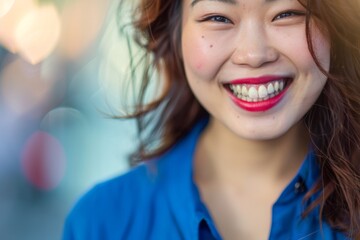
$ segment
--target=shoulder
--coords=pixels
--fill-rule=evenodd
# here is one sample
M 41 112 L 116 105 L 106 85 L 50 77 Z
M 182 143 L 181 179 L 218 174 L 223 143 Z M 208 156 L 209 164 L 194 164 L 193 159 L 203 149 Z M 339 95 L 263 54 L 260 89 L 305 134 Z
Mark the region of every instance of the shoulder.
M 184 205 L 191 210 L 191 178 L 192 158 L 197 139 L 203 128 L 206 124 L 206 121 L 202 121 L 183 139 L 157 159 L 149 161 L 135 168 L 123 175 L 98 184 L 84 195 L 80 199 L 70 213 L 66 220 L 63 238 L 64 240 L 81 239 L 124 239 L 125 234 L 129 240 L 129 234 L 133 234 L 131 239 L 146 239 L 146 236 L 142 237 L 137 227 L 148 228 L 153 232 L 157 230 L 164 233 L 163 223 L 173 218 L 173 212 L 177 209 L 184 209 Z M 167 227 L 167 232 L 175 232 L 178 226 L 174 223 L 173 228 Z M 102 234 L 106 234 L 106 237 L 102 237 Z
M 126 228 L 126 221 L 132 217 L 136 209 L 146 209 L 150 197 L 157 187 L 157 179 L 152 178 L 151 164 L 144 164 L 131 170 L 125 174 L 98 184 L 91 189 L 80 198 L 75 205 L 66 219 L 63 236 L 63 239 L 97 239 L 101 238 L 101 232 L 111 232 L 115 234 L 121 235 Z M 110 229 L 114 227 L 114 230 Z
M 109 208 L 111 205 L 122 206 L 118 203 L 122 203 L 127 205 L 134 203 L 134 199 L 136 199 L 145 193 L 149 191 L 153 187 L 155 182 L 152 178 L 151 169 L 151 165 L 147 164 L 142 165 L 137 167 L 122 175 L 103 182 L 96 185 L 81 197 L 76 204 L 71 213 L 76 215 L 77 213 L 86 212 L 94 206 L 106 208 Z

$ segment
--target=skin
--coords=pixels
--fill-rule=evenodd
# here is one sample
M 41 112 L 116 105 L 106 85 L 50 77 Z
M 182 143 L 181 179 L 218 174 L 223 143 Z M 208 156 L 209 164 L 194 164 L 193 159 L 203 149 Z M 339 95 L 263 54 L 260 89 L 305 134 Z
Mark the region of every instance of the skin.
M 223 239 L 268 239 L 271 223 L 271 207 L 286 186 L 296 174 L 308 150 L 309 138 L 301 120 L 319 96 L 326 82 L 326 78 L 317 67 L 309 52 L 305 32 L 305 9 L 295 0 L 236 0 L 232 1 L 200 0 L 192 4 L 192 0 L 184 0 L 182 14 L 182 53 L 186 75 L 192 91 L 211 116 L 210 122 L 201 137 L 194 158 L 194 180 L 199 189 L 202 199 L 208 208 Z M 271 109 L 261 112 L 249 112 L 234 104 L 224 86 L 225 83 L 235 79 L 257 77 L 266 75 L 278 75 L 292 77 L 292 82 L 281 101 Z M 312 24 L 313 42 L 316 55 L 324 68 L 328 70 L 330 63 L 330 45 L 326 37 Z M 300 13 L 293 14 L 293 10 Z

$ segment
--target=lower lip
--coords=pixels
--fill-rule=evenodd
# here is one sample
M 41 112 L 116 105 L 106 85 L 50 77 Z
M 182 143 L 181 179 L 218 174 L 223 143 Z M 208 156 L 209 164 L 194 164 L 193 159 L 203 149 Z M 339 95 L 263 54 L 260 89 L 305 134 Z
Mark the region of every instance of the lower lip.
M 282 92 L 275 96 L 267 100 L 256 102 L 248 102 L 243 100 L 236 97 L 229 91 L 228 91 L 232 100 L 236 105 L 245 110 L 251 112 L 263 112 L 268 110 L 276 106 L 280 101 L 283 97 L 288 88 L 288 85 Z

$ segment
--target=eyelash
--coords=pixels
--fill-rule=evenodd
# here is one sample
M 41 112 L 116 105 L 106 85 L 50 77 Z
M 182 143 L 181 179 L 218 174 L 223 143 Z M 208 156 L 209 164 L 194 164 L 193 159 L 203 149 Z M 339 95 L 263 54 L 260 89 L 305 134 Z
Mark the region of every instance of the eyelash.
M 286 11 L 279 14 L 272 19 L 272 21 L 279 20 L 280 20 L 284 18 L 301 16 L 305 16 L 306 14 L 305 12 L 297 11 Z M 231 20 L 226 17 L 219 15 L 215 15 L 213 16 L 209 16 L 205 18 L 202 20 L 200 21 L 209 21 L 222 23 L 226 24 L 233 23 Z
M 219 15 L 212 15 L 214 16 L 209 16 L 203 19 L 202 21 L 209 21 L 222 23 L 226 24 L 231 23 L 233 22 L 226 17 Z
M 272 21 L 279 20 L 284 19 L 282 18 L 294 17 L 301 16 L 305 16 L 306 14 L 305 12 L 297 11 L 287 11 L 283 12 L 279 14 L 272 19 Z

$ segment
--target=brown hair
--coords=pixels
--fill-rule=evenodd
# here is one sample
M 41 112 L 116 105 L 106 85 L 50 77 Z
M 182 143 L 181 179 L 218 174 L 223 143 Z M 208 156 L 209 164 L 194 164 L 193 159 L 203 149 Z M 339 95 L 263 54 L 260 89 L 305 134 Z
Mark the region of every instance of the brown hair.
M 321 192 L 320 196 L 315 200 L 305 213 L 309 212 L 318 205 L 320 206 L 320 217 L 324 217 L 333 228 L 347 232 L 349 236 L 355 239 L 360 239 L 360 157 L 359 153 L 360 147 L 360 14 L 360 2 L 355 0 L 306 0 L 301 1 L 308 10 L 307 25 L 307 36 L 309 49 L 318 66 L 328 78 L 326 86 L 317 102 L 305 117 L 305 122 L 308 127 L 321 171 L 321 177 L 313 189 L 307 193 L 305 199 L 309 199 L 314 193 Z M 331 64 L 329 73 L 325 72 L 316 59 L 311 41 L 311 33 L 309 28 L 311 16 L 320 28 L 324 27 L 330 39 L 331 47 Z
M 329 78 L 320 97 L 303 119 L 308 128 L 320 168 L 321 174 L 317 183 L 305 196 L 305 201 L 314 196 L 319 196 L 310 206 L 304 214 L 304 216 L 316 207 L 320 206 L 320 219 L 324 218 L 333 228 L 347 233 L 349 237 L 360 240 L 360 158 L 360 48 L 360 2 L 356 0 L 299 0 L 307 9 L 307 18 L 306 28 L 309 50 L 318 66 Z M 187 134 L 196 122 L 208 114 L 195 98 L 187 83 L 181 56 L 181 16 L 182 0 L 141 0 L 136 10 L 134 25 L 136 30 L 135 41 L 147 52 L 144 56 L 145 67 L 142 78 L 142 83 L 137 102 L 137 109 L 126 117 L 133 117 L 137 119 L 139 137 L 141 141 L 138 149 L 132 156 L 132 160 L 140 161 L 159 156 L 168 150 L 180 139 Z M 326 72 L 320 65 L 315 56 L 311 38 L 310 25 L 313 21 L 329 36 L 331 45 L 331 62 L 330 71 Z M 151 77 L 153 69 L 163 74 L 165 85 L 160 96 L 149 103 L 144 102 Z
M 181 33 L 181 0 L 146 0 L 140 2 L 139 6 L 135 9 L 135 20 L 133 24 L 137 30 L 134 37 L 139 46 L 146 51 L 143 61 L 145 66 L 142 77 L 142 81 L 137 100 L 137 108 L 134 112 L 127 115 L 128 118 L 136 118 L 140 143 L 138 148 L 131 157 L 131 162 L 134 163 L 152 158 L 161 155 L 174 145 L 177 141 L 187 134 L 198 120 L 208 115 L 204 108 L 200 105 L 187 84 L 185 73 L 183 68 L 180 45 Z M 146 103 L 146 96 L 149 84 L 154 70 L 161 72 L 165 82 L 159 97 L 153 101 Z M 137 68 L 136 62 L 132 67 L 133 70 Z

